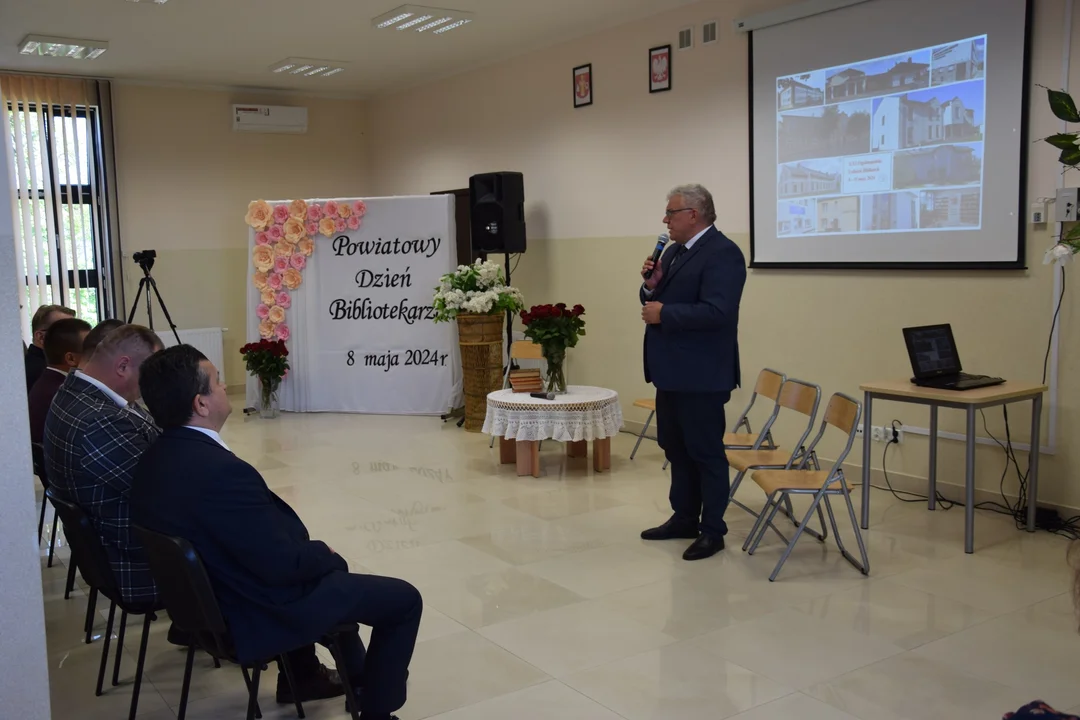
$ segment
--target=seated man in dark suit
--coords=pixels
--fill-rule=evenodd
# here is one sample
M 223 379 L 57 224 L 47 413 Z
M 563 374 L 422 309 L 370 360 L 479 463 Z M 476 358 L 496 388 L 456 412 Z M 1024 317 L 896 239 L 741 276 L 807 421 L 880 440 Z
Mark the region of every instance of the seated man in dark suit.
M 373 627 L 370 651 L 366 653 L 356 632 L 340 636 L 346 668 L 354 687 L 364 689 L 359 700 L 363 720 L 388 720 L 405 702 L 407 676 L 422 613 L 422 598 L 413 586 L 398 579 L 349 573 L 346 561 L 322 542 L 310 540 L 306 527 L 289 505 L 273 493 L 256 469 L 233 454 L 218 435 L 231 411 L 225 387 L 219 383 L 217 370 L 196 348 L 181 344 L 153 354 L 141 367 L 142 398 L 164 432 L 138 464 L 131 493 L 133 522 L 148 529 L 189 540 L 202 559 L 231 632 L 240 662 L 257 662 L 317 641 L 341 623 L 359 623 Z
M 104 338 L 108 334 L 114 330 L 127 324 L 119 319 L 107 319 L 99 322 L 86 336 L 84 340 L 79 368 L 82 369 L 90 360 L 93 355 L 94 351 Z
M 64 382 L 69 372 L 77 368 L 81 358 L 83 342 L 91 327 L 88 322 L 75 318 L 65 318 L 54 323 L 45 334 L 43 345 L 47 364 L 47 368 L 31 388 L 28 401 L 30 424 L 30 434 L 32 443 L 43 443 L 46 418 L 54 396 Z
M 151 421 L 131 409 L 130 404 L 139 396 L 138 379 L 140 364 L 163 344 L 155 333 L 142 326 L 130 325 L 110 333 L 83 368 L 70 373 L 56 394 L 46 419 L 44 438 L 45 469 L 52 488 L 62 496 L 80 507 L 89 517 L 103 543 L 123 599 L 132 605 L 154 605 L 157 601 L 157 591 L 142 548 L 130 528 L 128 500 L 132 474 L 139 459 L 160 432 Z
M 27 388 L 28 393 L 48 365 L 43 348 L 44 336 L 49 327 L 58 320 L 76 316 L 75 311 L 62 305 L 42 305 L 35 312 L 31 320 L 32 340 L 31 345 L 27 348 L 24 358 Z

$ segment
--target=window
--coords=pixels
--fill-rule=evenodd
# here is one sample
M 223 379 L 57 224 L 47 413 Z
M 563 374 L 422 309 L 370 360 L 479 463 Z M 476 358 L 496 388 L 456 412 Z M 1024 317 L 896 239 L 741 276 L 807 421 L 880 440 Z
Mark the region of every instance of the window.
M 22 302 L 24 340 L 29 338 L 29 318 L 40 305 L 57 303 L 72 307 L 79 317 L 92 324 L 115 315 L 108 211 L 103 122 L 96 81 L 46 80 L 24 76 L 0 76 L 4 97 L 3 111 L 9 157 L 15 189 L 14 225 L 18 271 L 25 284 Z

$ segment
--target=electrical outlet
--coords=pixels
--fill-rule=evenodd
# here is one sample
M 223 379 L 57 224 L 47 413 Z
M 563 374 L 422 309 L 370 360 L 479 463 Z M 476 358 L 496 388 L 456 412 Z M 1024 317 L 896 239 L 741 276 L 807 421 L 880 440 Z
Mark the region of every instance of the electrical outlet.
M 884 442 L 884 432 L 882 427 L 878 426 L 872 426 L 871 431 L 871 437 L 874 442 Z
M 1080 189 L 1076 188 L 1062 188 L 1057 190 L 1055 206 L 1055 220 L 1059 222 L 1073 222 L 1077 220 L 1077 206 L 1080 201 Z
M 861 424 L 856 427 L 856 437 L 861 438 L 864 436 L 864 426 Z

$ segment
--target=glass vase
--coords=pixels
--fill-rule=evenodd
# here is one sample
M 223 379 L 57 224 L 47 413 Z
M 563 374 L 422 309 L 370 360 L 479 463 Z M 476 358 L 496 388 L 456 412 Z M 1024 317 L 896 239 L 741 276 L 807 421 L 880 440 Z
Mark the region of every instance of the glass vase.
M 280 413 L 279 394 L 280 384 L 280 380 L 272 381 L 260 379 L 260 402 L 259 409 L 260 417 L 264 419 L 274 419 L 279 417 Z
M 543 354 L 546 364 L 546 391 L 551 393 L 564 394 L 567 392 L 567 386 L 564 369 L 565 361 L 565 348 L 543 348 Z

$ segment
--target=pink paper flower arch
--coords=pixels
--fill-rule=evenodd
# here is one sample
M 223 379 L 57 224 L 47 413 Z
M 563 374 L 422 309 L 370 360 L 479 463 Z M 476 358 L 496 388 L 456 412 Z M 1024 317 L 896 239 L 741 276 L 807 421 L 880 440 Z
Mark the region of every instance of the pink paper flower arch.
M 256 231 L 252 260 L 254 268 L 254 285 L 261 294 L 260 302 L 255 311 L 259 324 L 259 333 L 262 338 L 286 341 L 292 336 L 286 321 L 286 311 L 291 308 L 291 293 L 301 286 L 303 279 L 302 274 L 314 249 L 314 238 L 359 229 L 368 208 L 363 201 L 341 202 L 330 200 L 321 204 L 297 200 L 273 206 L 261 199 L 249 204 L 245 222 Z

